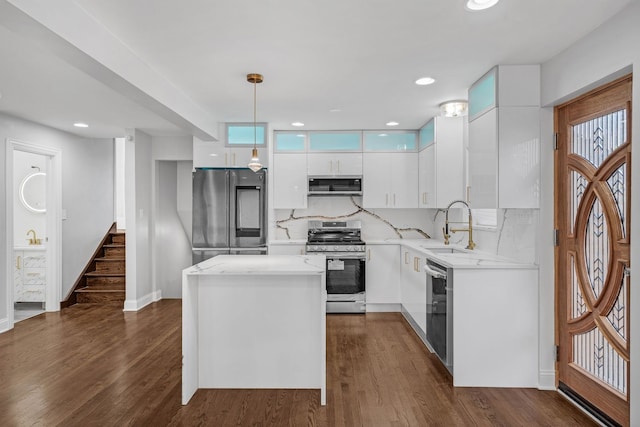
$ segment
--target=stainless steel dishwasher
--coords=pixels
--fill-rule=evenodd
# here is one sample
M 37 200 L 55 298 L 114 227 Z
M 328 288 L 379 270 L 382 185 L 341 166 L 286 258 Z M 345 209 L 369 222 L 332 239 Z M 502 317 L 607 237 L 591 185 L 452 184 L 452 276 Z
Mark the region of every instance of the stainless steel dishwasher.
M 424 268 L 426 275 L 426 289 L 427 293 L 426 312 L 426 336 L 429 344 L 449 371 L 452 372 L 453 360 L 453 274 L 452 268 L 447 268 L 427 258 L 427 263 Z

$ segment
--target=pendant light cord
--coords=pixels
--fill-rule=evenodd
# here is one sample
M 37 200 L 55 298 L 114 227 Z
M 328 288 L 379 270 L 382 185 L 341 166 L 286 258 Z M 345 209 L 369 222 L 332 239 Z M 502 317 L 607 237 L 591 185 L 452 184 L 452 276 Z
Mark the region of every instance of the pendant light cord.
M 257 102 L 256 97 L 257 99 L 257 93 L 256 89 L 257 85 L 257 81 L 255 79 L 254 82 L 254 102 L 253 109 L 254 139 L 254 151 L 256 148 L 257 135 L 256 122 L 256 106 Z

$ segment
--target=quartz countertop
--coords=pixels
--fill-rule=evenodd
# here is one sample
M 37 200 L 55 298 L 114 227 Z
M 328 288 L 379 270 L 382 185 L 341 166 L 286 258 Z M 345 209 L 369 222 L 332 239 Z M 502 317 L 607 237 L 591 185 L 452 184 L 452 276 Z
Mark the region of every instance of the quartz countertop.
M 538 269 L 537 265 L 523 262 L 476 249 L 472 250 L 468 250 L 460 245 L 445 245 L 441 241 L 429 239 L 388 239 L 379 241 L 365 242 L 368 244 L 398 244 L 422 253 L 428 258 L 448 268 L 467 269 Z M 437 250 L 452 249 L 457 253 L 441 253 Z
M 46 251 L 46 245 L 27 245 L 23 246 L 14 246 L 14 250 L 17 251 Z
M 187 275 L 313 275 L 325 273 L 325 255 L 219 255 L 188 268 L 182 272 Z

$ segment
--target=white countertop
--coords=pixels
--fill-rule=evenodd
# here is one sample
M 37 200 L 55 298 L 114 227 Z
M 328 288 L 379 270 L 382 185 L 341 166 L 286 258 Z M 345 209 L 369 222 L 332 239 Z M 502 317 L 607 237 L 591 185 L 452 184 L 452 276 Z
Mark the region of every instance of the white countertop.
M 270 241 L 267 246 L 272 245 L 306 245 L 307 241 L 306 239 L 294 239 L 290 240 L 278 240 Z
M 188 268 L 184 270 L 184 274 L 189 275 L 307 275 L 323 274 L 325 271 L 325 255 L 219 255 Z
M 46 251 L 46 245 L 27 245 L 23 246 L 14 246 L 14 250 L 17 251 Z
M 478 250 L 468 250 L 459 245 L 444 245 L 442 241 L 427 239 L 387 239 L 378 241 L 367 241 L 366 244 L 396 244 L 404 246 L 417 251 L 423 254 L 428 258 L 448 268 L 467 269 L 538 269 L 537 265 L 529 263 L 524 263 L 520 261 Z M 429 249 L 442 249 L 444 248 L 452 248 L 461 252 L 448 254 L 444 253 L 439 253 Z

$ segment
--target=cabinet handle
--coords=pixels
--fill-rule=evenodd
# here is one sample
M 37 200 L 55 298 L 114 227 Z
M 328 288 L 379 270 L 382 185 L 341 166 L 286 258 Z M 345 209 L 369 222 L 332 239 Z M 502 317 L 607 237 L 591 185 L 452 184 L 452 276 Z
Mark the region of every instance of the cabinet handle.
M 404 258 L 405 264 L 406 264 L 410 263 L 408 261 L 408 253 L 409 252 L 405 251 L 405 255 Z
M 385 195 L 385 206 L 388 206 L 389 204 L 389 195 L 387 192 Z
M 236 164 L 236 154 L 234 153 L 232 153 L 232 165 L 235 166 Z
M 367 261 L 370 261 L 371 259 L 371 251 L 369 248 L 367 251 Z
M 393 206 L 396 206 L 396 195 L 394 192 L 393 197 Z
M 333 162 L 331 159 L 329 162 L 330 168 L 330 172 L 333 172 Z
M 418 257 L 414 257 L 414 271 L 418 272 L 419 271 L 417 265 L 418 267 L 418 262 L 419 258 Z
M 470 190 L 471 186 L 467 186 L 466 191 L 466 199 L 467 203 L 470 203 Z
M 16 261 L 16 267 L 19 271 L 21 268 L 20 262 L 21 260 L 21 256 L 17 256 Z
M 225 153 L 225 166 L 228 166 L 228 153 Z
M 422 203 L 425 204 L 426 204 L 426 192 L 423 192 L 422 195 Z
M 337 171 L 339 174 L 340 170 L 340 162 L 341 161 L 337 160 Z

